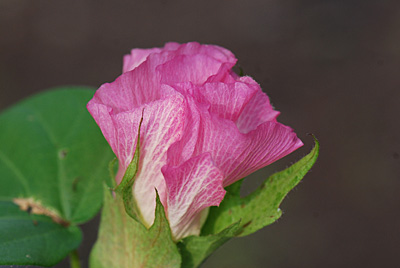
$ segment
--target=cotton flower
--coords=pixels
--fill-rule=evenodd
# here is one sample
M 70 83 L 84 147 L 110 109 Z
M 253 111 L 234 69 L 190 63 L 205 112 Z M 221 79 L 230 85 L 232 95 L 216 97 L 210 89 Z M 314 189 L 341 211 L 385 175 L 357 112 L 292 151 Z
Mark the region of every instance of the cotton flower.
M 303 145 L 291 128 L 278 123 L 276 119 L 279 113 L 273 109 L 266 94 L 262 92 L 258 83 L 248 76 L 240 77 L 231 70 L 237 60 L 231 52 L 221 47 L 213 45 L 203 45 L 193 42 L 184 44 L 168 43 L 162 48 L 144 49 L 132 49 L 131 54 L 124 57 L 123 74 L 113 82 L 102 85 L 87 106 L 119 160 L 119 169 L 115 180 L 119 183 L 132 159 L 136 148 L 139 123 L 143 115 L 140 137 L 140 154 L 139 165 L 132 191 L 146 225 L 150 226 L 154 220 L 156 188 L 170 224 L 173 236 L 176 241 L 190 235 L 198 235 L 207 215 L 207 207 L 219 205 L 225 194 L 224 187 L 281 158 Z

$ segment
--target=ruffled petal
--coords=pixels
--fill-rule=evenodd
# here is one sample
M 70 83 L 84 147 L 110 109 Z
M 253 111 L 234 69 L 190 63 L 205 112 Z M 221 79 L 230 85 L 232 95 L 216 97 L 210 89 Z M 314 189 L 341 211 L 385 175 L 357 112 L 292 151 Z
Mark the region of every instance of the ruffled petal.
M 239 80 L 240 77 L 234 72 L 230 69 L 233 67 L 232 63 L 223 63 L 220 68 L 218 72 L 218 73 L 215 74 L 210 76 L 207 80 L 206 82 L 218 82 L 229 83 L 233 83 Z
M 164 48 L 142 49 L 133 49 L 130 55 L 125 55 L 124 58 L 123 72 L 127 72 L 135 69 L 143 64 L 147 65 L 143 69 L 148 71 L 146 72 L 141 71 L 134 75 L 142 79 L 146 79 L 152 76 L 160 83 L 172 85 L 178 82 L 191 82 L 197 84 L 203 83 L 212 76 L 215 82 L 217 76 L 219 80 L 229 76 L 230 70 L 233 67 L 237 60 L 230 51 L 218 46 L 210 45 L 201 45 L 195 41 L 187 44 L 167 43 Z M 157 74 L 154 73 L 157 66 Z
M 242 143 L 236 146 L 236 152 L 243 151 L 239 156 L 226 166 L 227 170 L 229 170 L 224 181 L 224 186 L 229 185 L 240 179 L 245 177 L 259 169 L 271 164 L 303 146 L 302 142 L 293 131 L 291 128 L 277 122 L 268 121 L 260 125 L 254 130 L 244 135 L 245 137 L 242 141 Z
M 251 85 L 241 82 L 236 82 L 227 84 L 219 82 L 217 83 L 205 83 L 203 87 L 199 88 L 196 94 L 198 97 L 198 101 L 201 102 L 210 104 L 209 109 L 210 113 L 218 115 L 219 117 L 233 121 L 236 121 L 243 110 L 253 96 L 257 92 L 258 88 L 254 87 Z
M 222 186 L 223 176 L 219 169 L 215 166 L 209 153 L 205 153 L 189 160 L 179 166 L 175 167 L 166 166 L 162 168 L 167 187 L 168 195 L 168 215 L 169 221 L 174 238 L 176 240 L 189 235 L 199 235 L 202 224 L 201 212 L 207 207 L 219 205 L 225 195 L 225 191 Z
M 229 63 L 233 66 L 236 62 L 237 60 L 231 51 L 228 50 L 219 46 L 213 45 L 202 45 L 196 42 L 190 42 L 180 45 L 176 50 L 176 54 L 179 55 L 199 55 L 197 54 L 205 55 L 214 59 L 222 63 L 227 62 L 225 63 Z M 170 47 L 172 45 L 170 44 L 166 44 Z
M 195 156 L 205 152 L 210 152 L 215 163 L 224 173 L 224 187 L 229 185 L 259 169 L 268 165 L 292 152 L 303 145 L 291 128 L 276 122 L 269 121 L 259 125 L 256 129 L 245 134 L 240 132 L 237 127 L 232 121 L 226 120 L 203 112 L 202 117 L 199 137 L 195 152 Z
M 186 119 L 182 138 L 178 141 L 173 144 L 168 150 L 168 166 L 177 166 L 181 164 L 193 156 L 193 153 L 198 139 L 200 123 L 200 114 L 198 106 L 195 102 L 192 96 L 188 95 L 183 91 L 182 92 L 185 98 L 187 105 L 186 113 L 185 117 Z
M 152 53 L 158 53 L 162 51 L 162 49 L 160 48 L 144 49 L 140 49 L 136 48 L 138 49 L 132 49 L 130 54 L 125 55 L 123 58 L 123 73 L 133 70 L 146 60 L 147 57 Z
M 160 99 L 163 93 L 162 93 L 159 82 L 159 77 L 153 75 L 149 75 L 152 71 L 150 64 L 146 62 L 142 64 L 142 65 L 130 72 L 125 73 L 118 77 L 114 82 L 103 84 L 96 92 L 93 98 L 89 103 L 103 104 L 111 108 L 114 114 L 135 109 L 147 103 Z
M 163 64 L 157 67 L 157 71 L 162 75 L 161 83 L 172 85 L 176 83 L 186 82 L 190 82 L 194 84 L 202 84 L 212 77 L 216 77 L 222 79 L 229 74 L 231 68 L 233 67 L 237 60 L 230 51 L 218 46 L 210 45 L 201 45 L 196 42 L 193 42 L 181 45 L 174 51 L 168 51 L 168 53 L 173 54 L 172 60 L 167 61 Z M 164 57 L 166 55 L 158 55 Z
M 236 122 L 238 129 L 243 133 L 247 133 L 257 128 L 261 124 L 268 121 L 274 121 L 275 123 L 277 117 L 280 113 L 279 111 L 275 111 L 270 103 L 268 96 L 262 91 L 257 82 L 255 82 L 252 78 L 248 77 L 241 77 L 240 81 L 253 86 L 258 87 L 257 93 L 253 95 L 252 99 L 249 102 L 243 110 Z
M 221 62 L 209 56 L 201 54 L 187 56 L 185 55 L 180 55 L 175 57 L 171 60 L 157 67 L 157 71 L 161 74 L 161 83 L 172 85 L 185 81 L 191 82 L 198 85 L 202 84 L 207 81 L 210 76 L 217 74 L 221 66 Z

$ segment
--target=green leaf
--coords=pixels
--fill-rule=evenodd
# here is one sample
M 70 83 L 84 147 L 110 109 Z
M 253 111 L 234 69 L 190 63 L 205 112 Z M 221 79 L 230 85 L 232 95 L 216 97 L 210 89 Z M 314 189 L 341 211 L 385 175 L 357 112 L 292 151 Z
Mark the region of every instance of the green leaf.
M 173 242 L 168 222 L 165 216 L 164 209 L 157 194 L 155 217 L 155 222 L 148 230 L 140 223 L 129 216 L 125 211 L 123 200 L 119 194 L 114 198 L 105 186 L 105 197 L 100 226 L 99 236 L 90 257 L 90 267 L 95 268 L 125 268 L 148 267 L 180 267 L 181 259 L 176 244 Z
M 219 232 L 232 224 L 241 220 L 240 225 L 242 229 L 238 236 L 243 236 L 248 235 L 274 222 L 280 217 L 282 213 L 279 207 L 282 201 L 289 191 L 294 188 L 311 168 L 317 159 L 319 151 L 319 142 L 315 138 L 315 145 L 311 152 L 299 161 L 288 168 L 271 176 L 255 191 L 249 195 L 243 198 L 240 197 L 240 188 L 242 181 L 236 183 L 227 188 L 227 194 L 219 207 L 212 207 L 206 222 L 202 230 L 202 235 L 214 234 Z
M 39 217 L 37 224 L 25 229 L 20 229 L 20 240 L 33 236 L 37 238 L 30 243 L 9 244 L 6 236 L 0 234 L 0 245 L 6 247 L 15 253 L 6 258 L 0 256 L 0 264 L 8 263 L 21 264 L 33 264 L 25 255 L 30 255 L 37 265 L 53 265 L 64 258 L 70 250 L 77 247 L 80 241 L 78 230 L 74 225 L 85 222 L 93 217 L 101 207 L 103 181 L 108 177 L 107 164 L 113 157 L 112 152 L 94 121 L 86 109 L 86 104 L 93 96 L 95 90 L 79 87 L 70 87 L 41 93 L 19 103 L 0 114 L 0 200 L 8 204 L 18 203 L 22 209 L 30 211 L 32 217 Z M 24 222 L 19 214 L 7 210 L 0 220 L 2 234 L 11 233 Z M 59 247 L 48 241 L 69 241 L 68 247 Z M 38 216 L 33 214 L 43 214 L 48 216 Z M 45 237 L 52 235 L 50 240 Z M 28 212 L 21 211 L 24 215 Z M 48 221 L 42 221 L 45 217 Z
M 51 266 L 58 262 L 69 252 L 78 247 L 81 241 L 82 237 L 80 229 L 75 226 L 65 227 L 55 223 L 48 217 L 41 215 L 36 215 L 20 210 L 17 205 L 7 201 L 0 201 L 0 256 L 1 264 L 5 265 L 18 264 L 32 265 Z
M 193 268 L 197 267 L 212 253 L 219 247 L 237 234 L 240 228 L 240 221 L 229 226 L 218 234 L 205 236 L 190 236 L 183 239 L 178 245 L 181 253 L 182 259 L 182 268 Z

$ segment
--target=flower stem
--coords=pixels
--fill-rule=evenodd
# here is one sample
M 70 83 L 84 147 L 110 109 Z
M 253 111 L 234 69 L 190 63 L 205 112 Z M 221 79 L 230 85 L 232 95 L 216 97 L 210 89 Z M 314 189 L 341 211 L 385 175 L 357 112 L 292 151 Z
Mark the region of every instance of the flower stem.
M 72 251 L 69 255 L 70 263 L 70 267 L 73 268 L 81 268 L 81 266 L 79 258 L 78 252 L 79 251 L 76 250 Z

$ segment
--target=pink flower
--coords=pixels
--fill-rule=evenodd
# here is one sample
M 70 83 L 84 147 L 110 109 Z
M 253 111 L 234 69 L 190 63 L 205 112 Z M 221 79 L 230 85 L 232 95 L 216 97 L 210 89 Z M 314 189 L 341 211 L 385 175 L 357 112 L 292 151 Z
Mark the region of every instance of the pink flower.
M 102 85 L 87 106 L 119 160 L 119 169 L 116 180 L 120 182 L 135 152 L 138 126 L 144 109 L 141 131 L 139 168 L 133 188 L 133 193 L 144 221 L 149 226 L 154 222 L 156 187 L 170 223 L 174 239 L 178 240 L 189 235 L 198 235 L 206 217 L 209 206 L 218 206 L 224 197 L 225 193 L 224 187 L 277 160 L 303 145 L 292 129 L 275 121 L 280 112 L 274 111 L 267 96 L 250 76 L 240 77 L 231 70 L 237 60 L 229 50 L 213 45 L 201 45 L 195 42 L 185 44 L 167 43 L 164 48 L 142 49 L 132 49 L 131 54 L 124 57 L 123 74 L 113 82 Z

